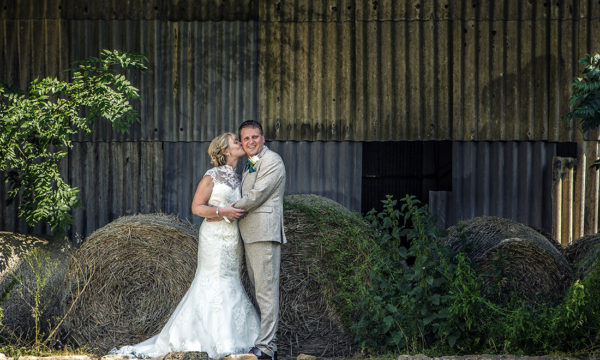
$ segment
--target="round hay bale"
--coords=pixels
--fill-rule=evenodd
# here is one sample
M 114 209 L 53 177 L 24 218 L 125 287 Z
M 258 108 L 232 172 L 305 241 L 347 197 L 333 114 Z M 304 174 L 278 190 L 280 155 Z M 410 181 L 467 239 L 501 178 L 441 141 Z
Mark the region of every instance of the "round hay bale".
M 288 243 L 282 246 L 282 253 L 280 289 L 280 319 L 278 335 L 278 347 L 281 354 L 288 357 L 295 357 L 302 353 L 322 357 L 350 356 L 355 351 L 353 337 L 343 323 L 333 299 L 336 290 L 331 279 L 328 286 L 320 279 L 327 278 L 327 268 L 341 265 L 335 263 L 334 257 L 324 249 L 319 240 L 326 236 L 330 239 L 334 237 L 341 239 L 339 253 L 349 251 L 356 264 L 347 264 L 350 268 L 368 258 L 368 253 L 352 253 L 351 228 L 360 229 L 365 238 L 370 236 L 368 225 L 361 218 L 333 200 L 314 195 L 290 195 L 285 197 L 284 221 Z M 359 289 L 355 289 L 358 301 Z
M 544 230 L 540 228 L 534 227 L 530 228 L 536 231 L 546 238 L 550 244 L 554 246 L 558 252 L 565 256 L 565 248 L 557 241 L 553 238 L 552 234 L 551 234 Z
M 75 255 L 75 260 L 68 269 L 71 277 L 68 299 L 72 300 L 85 285 L 86 289 L 75 303 L 65 325 L 79 346 L 86 344 L 99 353 L 104 353 L 116 346 L 137 343 L 155 334 L 161 329 L 192 281 L 197 263 L 197 229 L 170 216 L 152 214 L 119 218 L 90 235 Z M 280 356 L 293 356 L 304 353 L 325 357 L 351 355 L 354 351 L 353 338 L 343 324 L 332 300 L 336 292 L 317 278 L 323 277 L 331 258 L 315 250 L 319 245 L 317 240 L 325 230 L 332 236 L 344 236 L 349 221 L 362 228 L 366 237 L 369 233 L 367 225 L 358 216 L 334 201 L 313 195 L 293 195 L 286 197 L 284 220 L 288 243 L 282 247 L 280 302 L 280 320 L 277 338 L 278 349 Z M 323 228 L 323 223 L 315 220 L 315 214 L 310 214 L 297 204 L 316 213 L 329 214 L 334 221 Z M 244 270 L 242 279 L 247 292 L 253 300 L 253 292 Z M 347 238 L 341 240 L 347 246 Z
M 67 238 L 56 238 L 7 232 L 0 232 L 0 294 L 6 294 L 7 298 L 1 305 L 4 315 L 0 329 L 0 335 L 8 339 L 21 340 L 34 337 L 35 325 L 30 304 L 34 304 L 34 293 L 39 290 L 41 294 L 39 308 L 41 312 L 39 320 L 40 327 L 39 332 L 48 334 L 50 326 L 55 326 L 57 322 L 55 318 L 63 315 L 60 301 L 64 285 L 64 278 L 73 248 Z M 42 281 L 37 283 L 36 277 Z
M 596 260 L 600 254 L 600 234 L 592 234 L 579 238 L 565 248 L 565 256 L 575 271 L 578 277 L 582 280 L 592 269 Z
M 466 241 L 461 240 L 461 233 L 456 225 L 448 229 L 448 237 L 441 240 L 447 245 L 451 247 L 456 251 L 463 249 L 467 251 L 471 259 L 477 266 L 477 271 L 483 278 L 486 289 L 494 289 L 493 298 L 502 301 L 506 300 L 514 293 L 530 302 L 550 301 L 555 302 L 561 299 L 566 288 L 570 285 L 572 278 L 572 269 L 563 254 L 544 236 L 530 227 L 511 220 L 497 217 L 486 216 L 464 221 L 463 235 Z
M 122 217 L 97 230 L 89 236 L 75 254 L 68 271 L 69 284 L 65 298 L 66 307 L 74 306 L 64 323 L 72 338 L 80 346 L 87 345 L 102 354 L 116 346 L 137 343 L 158 332 L 163 326 L 190 285 L 195 273 L 197 261 L 197 229 L 192 225 L 173 216 L 161 214 L 149 214 Z

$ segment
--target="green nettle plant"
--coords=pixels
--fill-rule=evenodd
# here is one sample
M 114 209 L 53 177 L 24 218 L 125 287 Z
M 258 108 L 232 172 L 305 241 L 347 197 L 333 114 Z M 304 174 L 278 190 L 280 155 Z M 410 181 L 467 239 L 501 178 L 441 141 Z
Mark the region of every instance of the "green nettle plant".
M 449 250 L 440 245 L 436 240 L 443 233 L 433 224 L 433 220 L 426 207 L 421 207 L 415 197 L 406 195 L 400 208 L 396 209 L 397 201 L 390 196 L 383 201 L 384 207 L 383 212 L 377 213 L 373 210 L 367 214 L 366 218 L 376 230 L 381 253 L 380 260 L 371 273 L 371 286 L 368 294 L 360 304 L 360 318 L 352 328 L 358 342 L 364 350 L 407 352 L 421 351 L 439 339 L 446 339 L 452 344 L 458 339 L 460 334 L 448 332 L 451 320 L 449 308 L 451 298 L 447 292 L 456 266 Z
M 32 81 L 27 91 L 19 91 L 0 84 L 0 170 L 9 186 L 8 201 L 13 201 L 20 195 L 18 214 L 30 226 L 40 223 L 47 223 L 53 232 L 62 232 L 72 224 L 70 210 L 80 204 L 77 198 L 78 189 L 65 183 L 59 172 L 58 164 L 73 146 L 71 139 L 72 135 L 81 132 L 89 133 L 91 122 L 100 118 L 110 121 L 115 129 L 121 132 L 127 132 L 131 124 L 139 120 L 139 116 L 133 107 L 131 101 L 139 98 L 138 90 L 126 79 L 124 72 L 131 70 L 147 70 L 145 56 L 126 52 L 103 50 L 100 57 L 92 57 L 78 63 L 76 67 L 68 70 L 71 74 L 71 82 L 61 81 L 49 77 Z
M 578 62 L 584 66 L 581 76 L 575 79 L 572 84 L 572 95 L 569 103 L 570 107 L 570 112 L 562 118 L 566 121 L 574 121 L 579 120 L 581 123 L 581 127 L 584 132 L 596 128 L 600 125 L 600 54 L 591 55 L 587 54 L 582 58 Z M 597 169 L 600 168 L 600 159 L 597 159 L 592 166 Z

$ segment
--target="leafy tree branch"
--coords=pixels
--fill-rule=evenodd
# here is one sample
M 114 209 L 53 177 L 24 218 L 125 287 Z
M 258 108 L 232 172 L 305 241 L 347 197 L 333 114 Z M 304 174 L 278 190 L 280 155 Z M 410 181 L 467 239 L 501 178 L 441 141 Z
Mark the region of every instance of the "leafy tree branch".
M 582 58 L 578 62 L 583 65 L 582 76 L 575 79 L 572 84 L 572 95 L 569 102 L 570 108 L 570 112 L 562 118 L 566 121 L 580 121 L 582 130 L 585 132 L 591 129 L 594 129 L 600 126 L 600 54 L 591 55 L 587 54 Z M 592 166 L 597 169 L 600 168 L 600 159 L 597 159 Z
M 8 202 L 14 201 L 20 195 L 18 214 L 30 227 L 40 223 L 47 223 L 53 232 L 62 232 L 72 224 L 71 208 L 81 205 L 77 199 L 78 189 L 65 183 L 60 174 L 58 164 L 73 146 L 71 137 L 80 132 L 91 133 L 90 124 L 95 120 L 102 118 L 110 121 L 113 127 L 121 133 L 126 133 L 132 124 L 139 121 L 139 115 L 133 107 L 131 101 L 139 98 L 139 92 L 123 74 L 130 70 L 147 71 L 147 58 L 142 55 L 114 50 L 102 50 L 100 57 L 92 57 L 77 63 L 75 67 L 67 70 L 71 73 L 71 82 L 63 81 L 50 77 L 32 80 L 27 91 L 16 90 L 0 84 L 0 169 L 9 185 Z

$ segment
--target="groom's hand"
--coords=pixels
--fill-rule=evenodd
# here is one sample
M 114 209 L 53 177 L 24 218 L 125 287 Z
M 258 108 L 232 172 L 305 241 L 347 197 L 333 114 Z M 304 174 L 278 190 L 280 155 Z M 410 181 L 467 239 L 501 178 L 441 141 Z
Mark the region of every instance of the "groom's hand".
M 245 214 L 246 210 L 233 207 L 234 203 L 231 204 L 219 210 L 219 215 L 220 215 L 229 219 L 238 219 L 242 217 Z
M 223 208 L 219 208 L 219 214 L 220 216 L 208 218 L 205 218 L 205 221 L 211 222 L 215 222 L 223 220 L 223 219 L 234 220 L 241 218 L 246 213 L 246 209 L 238 209 L 233 206 L 238 202 L 236 201 Z

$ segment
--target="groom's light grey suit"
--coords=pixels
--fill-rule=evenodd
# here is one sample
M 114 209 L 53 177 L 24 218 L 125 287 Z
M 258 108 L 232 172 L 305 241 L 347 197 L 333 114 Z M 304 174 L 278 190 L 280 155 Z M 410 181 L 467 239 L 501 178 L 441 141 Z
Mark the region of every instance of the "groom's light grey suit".
M 249 277 L 254 286 L 257 303 L 260 309 L 261 327 L 259 336 L 255 343 L 256 347 L 270 356 L 277 350 L 275 340 L 279 318 L 279 283 L 281 244 L 286 242 L 283 225 L 283 201 L 286 176 L 284 164 L 280 156 L 265 146 L 258 155 L 260 159 L 254 166 L 255 172 L 244 171 L 242 178 L 242 197 L 235 206 L 247 210 L 246 215 L 238 221 L 241 236 L 243 240 Z

